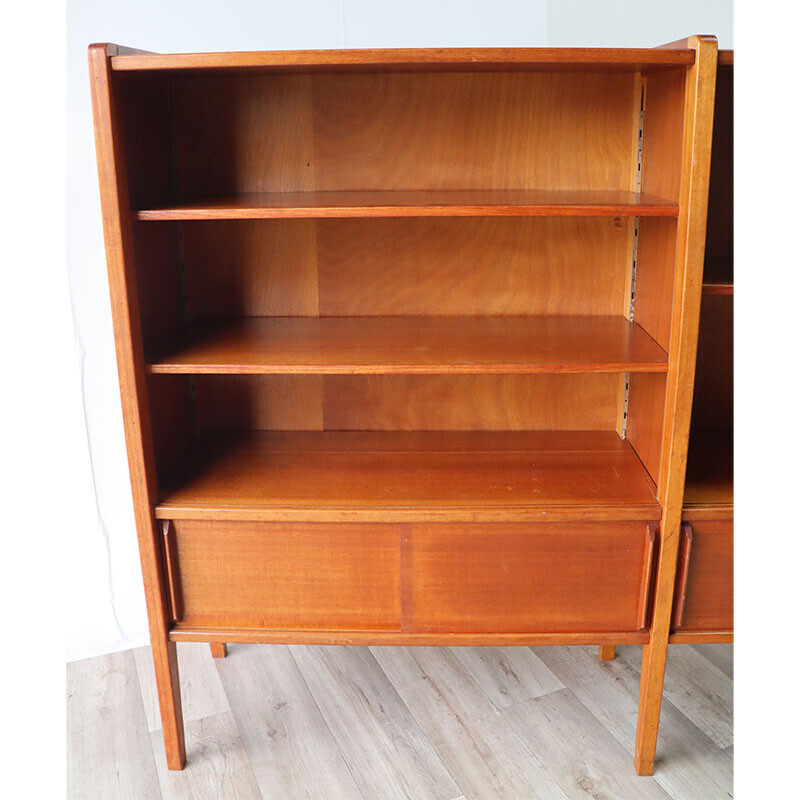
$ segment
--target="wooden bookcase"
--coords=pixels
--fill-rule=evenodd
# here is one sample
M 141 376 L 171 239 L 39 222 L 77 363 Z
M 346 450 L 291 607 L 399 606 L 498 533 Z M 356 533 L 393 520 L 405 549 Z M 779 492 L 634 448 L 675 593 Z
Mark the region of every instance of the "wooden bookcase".
M 104 227 L 131 480 L 168 765 L 179 770 L 185 761 L 175 642 L 206 641 L 223 657 L 226 642 L 443 645 L 642 643 L 644 656 L 635 761 L 640 774 L 651 774 L 675 591 L 701 294 L 717 51 L 714 37 L 694 37 L 659 49 L 377 50 L 156 55 L 110 45 L 91 45 L 89 54 Z

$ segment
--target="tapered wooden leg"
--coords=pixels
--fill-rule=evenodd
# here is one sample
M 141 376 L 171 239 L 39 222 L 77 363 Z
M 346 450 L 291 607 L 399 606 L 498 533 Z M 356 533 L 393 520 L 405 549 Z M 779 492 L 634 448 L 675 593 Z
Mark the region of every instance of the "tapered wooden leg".
M 665 670 L 667 649 L 664 644 L 653 643 L 643 646 L 642 666 L 634 764 L 637 775 L 648 776 L 653 774 Z
M 614 660 L 615 654 L 615 645 L 611 644 L 600 644 L 599 647 L 599 659 L 603 661 L 609 661 Z
M 225 658 L 227 655 L 227 647 L 226 643 L 216 642 L 211 642 L 210 645 L 211 654 L 213 658 Z
M 169 770 L 183 770 L 186 761 L 183 722 L 176 646 L 174 642 L 165 641 L 162 645 L 152 644 L 153 656 L 167 765 Z

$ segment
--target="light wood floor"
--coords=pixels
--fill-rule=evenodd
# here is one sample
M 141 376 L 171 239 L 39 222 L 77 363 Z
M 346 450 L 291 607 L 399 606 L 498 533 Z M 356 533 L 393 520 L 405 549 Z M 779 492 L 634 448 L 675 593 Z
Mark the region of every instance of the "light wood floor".
M 166 771 L 149 647 L 68 664 L 68 748 L 69 797 L 90 800 L 199 798 L 292 800 L 299 798 L 482 800 L 553 798 L 713 800 L 732 797 L 732 645 L 670 646 L 655 777 L 642 779 L 633 774 L 633 754 L 641 647 L 621 645 L 613 662 L 599 662 L 595 647 L 483 648 L 388 648 L 230 645 L 227 659 L 212 660 L 207 645 L 182 644 L 178 645 L 189 763 L 183 772 Z

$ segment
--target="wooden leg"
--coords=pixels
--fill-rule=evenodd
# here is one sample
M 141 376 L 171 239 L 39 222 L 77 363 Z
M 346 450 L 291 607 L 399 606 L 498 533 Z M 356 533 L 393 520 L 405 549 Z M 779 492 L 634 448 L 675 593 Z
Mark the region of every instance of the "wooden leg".
M 183 770 L 186 760 L 183 722 L 176 646 L 175 642 L 165 641 L 157 647 L 151 640 L 163 734 L 168 770 Z
M 603 661 L 609 661 L 614 660 L 615 656 L 615 645 L 611 644 L 600 644 L 599 647 L 599 659 Z
M 653 774 L 665 669 L 667 647 L 656 644 L 643 645 L 642 666 L 634 764 L 637 775 L 648 776 Z
M 215 642 L 211 642 L 210 645 L 211 654 L 213 658 L 225 658 L 227 655 L 227 647 L 226 643 Z

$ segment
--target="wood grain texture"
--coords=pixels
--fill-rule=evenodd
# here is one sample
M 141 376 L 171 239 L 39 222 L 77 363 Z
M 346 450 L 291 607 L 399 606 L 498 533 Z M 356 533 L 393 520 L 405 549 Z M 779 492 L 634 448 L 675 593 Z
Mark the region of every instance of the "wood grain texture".
M 186 643 L 177 646 L 178 660 L 182 677 L 181 688 L 183 717 L 186 723 L 230 712 L 230 707 L 217 672 L 208 654 L 208 644 Z M 151 647 L 141 647 L 133 650 L 137 675 L 149 731 L 161 730 L 162 725 L 159 710 L 159 703 Z
M 628 769 L 626 751 L 569 689 L 561 690 L 503 710 L 503 715 L 510 725 L 547 766 L 548 772 L 562 789 L 567 797 L 582 800 L 587 797 L 612 797 L 616 800 L 666 800 L 669 796 L 656 782 L 643 782 Z M 577 740 L 582 743 L 580 760 L 578 764 L 571 752 L 571 743 Z
M 174 576 L 183 597 L 183 613 L 180 622 L 188 625 L 218 627 L 357 629 L 392 630 L 400 627 L 399 593 L 400 567 L 397 527 L 392 525 L 227 523 L 183 520 L 174 522 L 179 573 Z
M 199 432 L 266 430 L 391 430 L 414 431 L 459 430 L 463 431 L 562 430 L 613 430 L 617 415 L 619 398 L 614 394 L 619 375 L 595 373 L 589 374 L 530 375 L 508 374 L 480 375 L 368 375 L 364 376 L 276 375 L 202 375 L 193 377 Z M 153 383 L 169 380 L 186 380 L 188 376 L 150 376 Z M 166 472 L 161 485 L 168 484 Z M 186 446 L 179 452 L 185 456 Z
M 641 328 L 621 317 L 536 317 L 510 316 L 504 317 L 255 317 L 224 323 L 196 323 L 185 341 L 180 341 L 161 354 L 150 357 L 147 368 L 153 374 L 366 374 L 666 372 L 667 355 Z
M 629 260 L 628 221 L 619 218 L 561 217 L 500 218 L 465 219 L 451 218 L 318 221 L 316 231 L 320 315 L 332 316 L 397 315 L 619 315 L 622 296 L 626 290 L 626 273 Z
M 733 741 L 733 692 L 730 678 L 710 664 L 691 647 L 671 647 L 667 661 L 664 688 L 664 697 L 686 716 L 694 721 L 695 725 L 721 749 L 729 747 Z M 621 647 L 619 656 L 631 663 L 637 663 L 637 654 L 629 647 Z
M 554 633 L 425 633 L 363 630 L 347 631 L 299 629 L 291 630 L 248 628 L 203 628 L 177 624 L 170 630 L 170 640 L 176 642 L 196 642 L 223 641 L 233 643 L 284 645 L 295 644 L 316 645 L 423 646 L 452 647 L 495 646 L 583 645 L 595 643 L 644 644 L 650 637 L 646 631 L 626 632 Z M 715 641 L 710 638 L 697 641 Z
M 715 37 L 691 37 L 689 43 L 697 52 L 696 62 L 686 74 L 680 178 L 680 211 L 677 230 L 675 272 L 670 333 L 670 366 L 666 384 L 663 440 L 659 471 L 658 495 L 663 510 L 660 530 L 659 565 L 654 595 L 650 643 L 643 648 L 640 699 L 634 766 L 639 774 L 652 775 L 654 761 L 677 560 L 690 422 L 702 282 L 702 268 L 705 234 L 717 51 Z
M 522 647 L 461 647 L 451 650 L 461 664 L 497 708 L 505 708 L 564 688 L 562 683 L 552 674 L 530 648 Z
M 729 519 L 695 521 L 691 522 L 691 542 L 683 535 L 679 557 L 679 564 L 683 564 L 687 552 L 685 584 L 678 582 L 676 586 L 676 600 L 671 627 L 681 632 L 694 631 L 733 631 L 734 613 L 734 552 L 733 520 Z M 683 601 L 678 604 L 680 592 L 683 592 Z
M 170 625 L 160 537 L 152 514 L 157 494 L 155 460 L 147 395 L 138 298 L 128 183 L 117 115 L 117 99 L 109 61 L 118 51 L 115 45 L 92 44 L 88 52 L 94 130 L 98 161 L 101 205 L 125 435 L 151 642 L 153 648 L 168 767 L 181 770 L 185 762 L 185 753 L 176 649 L 166 636 Z
M 111 62 L 115 71 L 252 69 L 259 68 L 312 70 L 317 68 L 326 70 L 340 68 L 355 70 L 362 66 L 368 70 L 403 69 L 437 70 L 453 67 L 459 70 L 496 69 L 502 71 L 518 69 L 562 69 L 583 65 L 593 69 L 629 69 L 637 73 L 645 66 L 688 65 L 694 62 L 694 52 L 689 48 L 670 50 L 633 48 L 450 48 L 400 49 L 308 50 L 178 54 L 144 54 L 140 51 L 115 56 Z
M 308 647 L 292 646 L 290 650 L 320 710 L 354 774 L 354 778 L 365 797 L 404 800 L 408 798 L 425 798 L 449 800 L 460 790 L 412 715 L 367 648 Z
M 212 441 L 190 458 L 185 479 L 164 493 L 155 513 L 162 519 L 212 519 L 409 521 L 438 520 L 529 520 L 566 519 L 656 520 L 659 512 L 652 482 L 627 444 L 613 432 L 494 432 L 256 433 L 233 442 L 227 436 Z
M 462 791 L 469 797 L 517 800 L 522 797 L 536 797 L 545 800 L 564 800 L 564 794 L 546 770 L 536 752 L 527 747 L 525 740 L 512 730 L 505 719 L 472 679 L 451 651 L 440 648 L 385 648 L 371 648 L 374 657 L 393 684 Z
M 385 217 L 532 216 L 640 216 L 677 217 L 677 205 L 663 198 L 631 192 L 518 190 L 380 191 L 352 190 L 348 191 L 285 192 L 275 193 L 247 193 L 186 202 L 176 205 L 139 209 L 134 212 L 135 219 L 146 221 L 336 218 Z
M 613 430 L 618 409 L 615 391 L 618 376 L 612 373 L 562 374 L 400 375 L 322 376 L 324 428 L 331 430 L 510 431 Z M 271 403 L 266 387 L 257 387 L 255 404 Z
M 599 645 L 598 656 L 601 661 L 613 661 L 615 656 L 615 645 L 603 645 Z
M 667 351 L 669 347 L 672 309 L 670 301 L 673 294 L 674 272 L 676 252 L 676 223 L 672 220 L 660 220 L 644 219 L 639 222 L 639 230 L 634 319 Z
M 343 756 L 288 648 L 241 646 L 227 659 L 215 662 L 254 774 L 263 797 L 353 798 L 367 800 L 361 793 Z
M 496 74 L 456 73 L 276 76 L 251 72 L 225 75 L 182 75 L 173 79 L 180 193 L 178 206 L 140 206 L 150 219 L 198 214 L 210 218 L 220 215 L 354 215 L 532 213 L 622 213 L 676 215 L 675 202 L 650 201 L 631 192 L 630 176 L 636 160 L 636 135 L 630 120 L 640 104 L 637 74 Z
M 536 648 L 536 654 L 560 680 L 585 706 L 622 747 L 629 749 L 636 730 L 638 689 L 640 681 L 638 656 L 639 649 L 622 646 L 615 661 L 598 665 L 594 647 Z M 725 753 L 694 724 L 692 716 L 686 717 L 666 697 L 663 703 L 658 766 L 652 779 L 675 800 L 728 800 L 733 794 L 733 774 L 731 756 Z M 726 715 L 724 703 L 717 709 L 720 715 Z M 679 680 L 679 675 L 669 675 L 668 680 Z M 706 667 L 698 665 L 698 669 L 704 676 Z M 651 779 L 638 777 L 637 782 L 645 782 Z M 623 658 L 626 649 L 631 652 L 628 658 Z
M 233 646 L 229 660 L 211 663 L 205 642 L 195 646 L 199 657 L 181 661 L 182 682 L 202 684 L 207 668 L 220 674 L 232 712 L 203 717 L 200 726 L 187 719 L 188 769 L 171 777 L 160 768 L 161 793 L 151 770 L 132 771 L 136 750 L 107 746 L 137 736 L 146 745 L 133 675 L 125 690 L 104 693 L 104 723 L 85 725 L 81 714 L 104 681 L 108 663 L 105 656 L 66 665 L 69 691 L 68 742 L 70 764 L 92 751 L 92 760 L 81 760 L 87 771 L 72 771 L 67 795 L 72 800 L 108 795 L 99 788 L 113 786 L 114 775 L 130 777 L 125 787 L 110 796 L 173 799 L 189 797 L 249 797 L 251 775 L 239 768 L 243 757 L 249 761 L 264 796 L 370 799 L 375 795 L 353 779 L 349 785 L 330 779 L 332 758 L 336 753 L 343 771 L 360 777 L 359 765 L 347 762 L 295 662 L 301 648 Z M 602 723 L 603 732 L 591 726 L 566 739 L 564 732 L 577 718 L 566 708 L 526 719 L 522 740 L 549 734 L 561 745 L 559 758 L 547 761 L 548 767 L 567 761 L 578 776 L 588 778 L 585 758 L 600 771 L 591 776 L 594 793 L 609 795 L 604 786 L 658 784 L 674 800 L 729 800 L 732 790 L 731 748 L 720 749 L 692 720 L 713 725 L 699 699 L 684 705 L 688 718 L 665 698 L 656 777 L 636 778 L 618 764 L 620 747 L 628 750 L 635 726 L 638 682 L 637 662 L 622 658 L 598 666 L 595 647 L 574 647 L 512 648 L 509 653 L 524 660 L 527 652 L 540 671 L 545 658 L 558 677 L 549 679 L 567 687 L 593 717 Z M 427 681 L 413 670 L 414 662 L 399 664 L 392 677 L 420 681 L 413 691 L 420 703 L 421 733 L 429 743 L 428 729 L 440 737 L 436 745 L 456 739 L 460 730 L 468 746 L 444 750 L 460 779 L 474 775 L 480 786 L 465 784 L 459 797 L 494 797 L 496 793 L 487 788 L 495 765 L 500 763 L 499 783 L 518 770 L 525 776 L 529 765 L 529 748 L 505 750 L 507 734 L 519 738 L 511 728 L 497 740 L 487 700 L 504 686 L 524 703 L 528 674 L 518 660 L 510 661 L 503 650 L 485 648 L 451 649 L 436 681 Z M 370 765 L 390 760 L 400 747 L 418 747 L 418 740 L 395 743 L 382 735 L 392 729 L 391 720 L 382 722 L 381 706 L 404 727 L 410 713 L 414 721 L 418 713 L 376 669 L 374 658 L 356 656 L 358 648 L 310 648 L 306 659 L 333 707 L 346 702 L 352 687 L 366 687 L 342 718 L 359 720 L 343 747 L 356 760 L 364 750 Z M 732 646 L 700 645 L 691 648 L 703 656 L 691 661 L 695 687 L 731 694 L 731 683 L 714 679 L 713 664 L 726 675 L 731 672 Z M 459 656 L 470 651 L 484 657 L 491 676 L 484 682 Z M 427 761 L 423 759 L 402 775 L 403 785 L 425 786 Z M 722 719 L 729 714 L 726 698 L 710 710 Z M 318 650 L 335 655 L 334 668 L 316 658 Z M 456 689 L 439 698 L 440 684 L 456 683 Z M 160 757 L 161 741 L 151 736 L 156 762 Z M 534 797 L 538 784 L 533 773 L 531 790 L 518 796 Z M 513 688 L 514 673 L 524 682 L 518 696 Z M 402 702 L 407 711 L 394 712 L 396 702 Z M 266 662 L 274 657 L 275 679 Z M 477 737 L 478 747 L 468 745 L 470 735 Z M 426 800 L 428 794 L 417 792 L 414 800 Z M 422 708 L 427 701 L 435 707 L 429 712 Z M 111 737 L 105 735 L 109 725 L 115 726 Z
M 410 541 L 410 609 L 407 613 L 408 629 L 423 632 L 583 632 L 591 630 L 639 631 L 643 563 L 652 556 L 646 525 L 639 523 L 606 523 L 575 524 L 495 525 L 445 524 L 408 526 Z
M 205 800 L 261 800 L 262 796 L 257 783 L 234 718 L 229 712 L 186 722 L 187 751 L 189 759 L 188 767 L 180 774 L 169 771 L 159 764 L 158 775 L 163 797 L 171 800 L 201 798 Z M 150 734 L 153 752 L 159 754 L 163 749 L 163 737 L 160 730 Z
M 67 666 L 67 716 L 69 723 L 67 734 L 67 793 L 70 798 L 146 797 L 157 800 L 161 798 L 154 756 L 149 743 L 148 728 L 139 691 L 133 653 L 128 650 L 73 663 Z
M 227 657 L 228 653 L 227 648 L 227 644 L 223 642 L 211 642 L 210 645 L 210 650 L 212 658 L 223 658 Z
M 630 376 L 628 406 L 627 431 L 627 439 L 653 480 L 658 485 L 660 481 L 660 473 L 666 379 L 665 375 L 635 373 Z
M 605 315 L 620 314 L 629 285 L 630 249 L 629 219 L 584 217 L 478 218 L 427 219 L 212 221 L 182 223 L 190 317 L 293 316 L 353 316 L 539 314 Z M 147 230 L 162 230 L 171 226 L 139 224 Z

